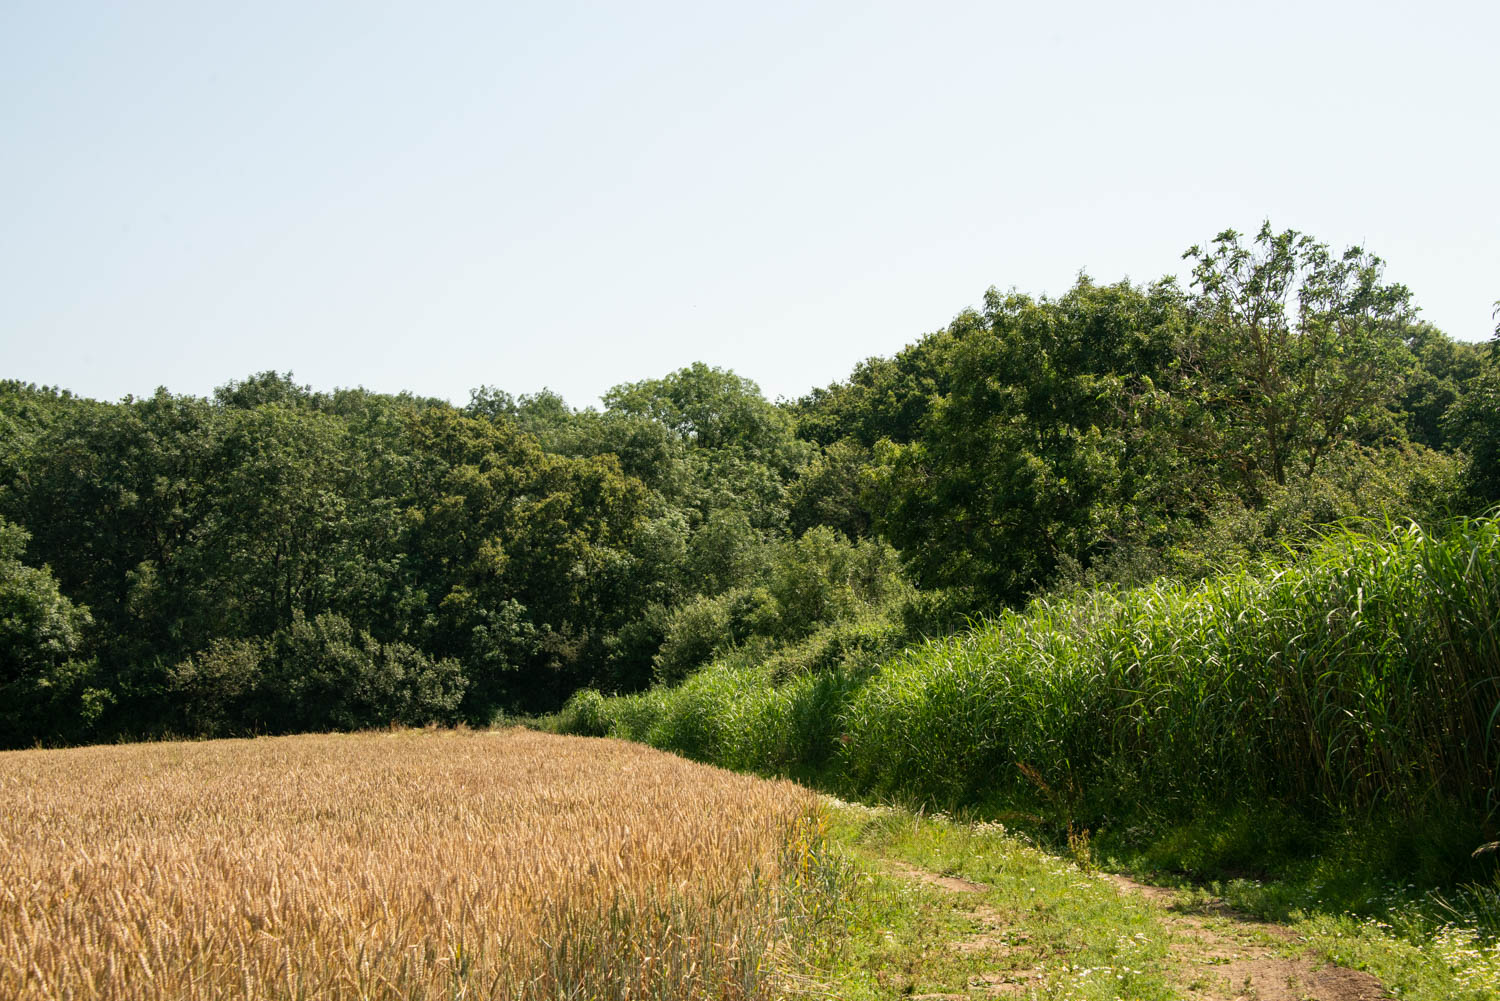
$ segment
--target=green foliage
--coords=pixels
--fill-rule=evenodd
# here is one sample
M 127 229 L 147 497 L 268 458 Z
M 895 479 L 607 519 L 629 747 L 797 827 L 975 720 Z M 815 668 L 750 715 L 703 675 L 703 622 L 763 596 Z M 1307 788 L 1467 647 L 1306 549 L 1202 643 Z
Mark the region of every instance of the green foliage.
M 391 724 L 415 725 L 454 721 L 466 683 L 457 660 L 432 661 L 415 648 L 400 642 L 380 643 L 367 633 L 357 632 L 340 616 L 325 614 L 310 620 L 300 618 L 273 637 L 268 649 L 267 693 L 274 707 L 267 716 L 274 728 L 287 731 L 355 728 L 376 721 Z
M 818 776 L 836 788 L 948 805 L 1046 801 L 1063 817 L 1091 826 L 1147 802 L 1163 814 L 1190 815 L 1203 804 L 1278 802 L 1305 815 L 1464 816 L 1473 831 L 1500 812 L 1500 744 L 1492 739 L 1500 700 L 1500 523 L 1462 520 L 1430 536 L 1414 525 L 1377 534 L 1337 533 L 1298 561 L 1231 573 L 1193 585 L 1166 584 L 1037 601 L 952 638 L 928 641 L 868 669 L 856 649 L 843 661 L 801 673 L 738 665 L 732 656 L 672 688 L 604 702 L 608 731 L 733 767 Z
M 253 410 L 266 405 L 276 405 L 285 408 L 315 411 L 353 419 L 392 409 L 409 411 L 448 406 L 443 400 L 417 397 L 405 392 L 394 395 L 376 394 L 362 388 L 338 389 L 326 393 L 315 391 L 311 386 L 298 384 L 291 372 L 264 371 L 219 387 L 213 394 L 213 402 L 225 410 Z
M 497 706 L 546 705 L 604 659 L 607 637 L 632 611 L 634 565 L 629 554 L 647 493 L 607 455 L 576 459 L 548 454 L 531 438 L 506 425 L 466 418 L 446 407 L 352 391 L 316 395 L 280 376 L 264 375 L 226 387 L 214 403 L 166 394 L 109 405 L 12 386 L 0 396 L 0 416 L 18 427 L 5 452 L 0 509 L 7 517 L 42 526 L 31 546 L 53 568 L 60 593 L 90 608 L 97 625 L 77 659 L 96 662 L 94 688 L 110 693 L 115 708 L 91 720 L 95 736 L 199 731 L 282 728 L 283 720 L 246 717 L 231 662 L 216 676 L 207 663 L 291 630 L 294 622 L 332 615 L 379 644 L 381 670 L 423 672 L 403 651 L 414 650 L 431 665 L 462 660 L 466 716 L 485 721 Z M 405 711 L 388 700 L 367 699 L 368 719 L 342 711 L 318 715 L 318 726 L 383 724 Z M 168 667 L 198 662 L 197 682 L 182 689 Z M 206 692 L 210 677 L 227 687 L 216 696 Z
M 179 718 L 178 725 L 180 732 L 210 737 L 224 736 L 255 731 L 257 721 L 254 716 L 257 689 L 263 687 L 262 663 L 266 655 L 266 643 L 258 640 L 217 638 L 206 649 L 184 660 L 169 670 L 168 676 Z
M 638 740 L 700 760 L 736 768 L 808 777 L 830 760 L 837 745 L 836 708 L 847 699 L 852 683 L 844 674 L 805 674 L 778 687 L 759 669 L 715 666 L 692 675 L 676 688 L 608 699 L 589 716 L 563 713 L 550 722 L 562 732 L 599 732 L 598 721 L 606 721 L 606 734 Z
M 834 672 L 845 672 L 852 676 L 864 676 L 919 635 L 900 613 L 907 611 L 907 606 L 900 605 L 824 624 L 802 639 L 781 645 L 758 660 L 774 682 L 805 675 L 814 676 Z
M 906 589 L 897 554 L 889 545 L 873 540 L 850 541 L 830 527 L 819 526 L 782 545 L 772 560 L 767 587 L 776 607 L 776 635 L 783 639 L 797 639 L 820 624 L 845 619 L 862 607 L 880 607 Z
M 755 527 L 745 512 L 727 506 L 714 509 L 702 520 L 687 542 L 686 563 L 688 589 L 707 594 L 718 593 L 756 581 L 764 573 L 768 556 L 767 535 Z
M 668 433 L 678 468 L 663 499 L 694 513 L 693 522 L 714 520 L 716 512 L 734 512 L 732 520 L 742 520 L 757 532 L 781 532 L 786 522 L 786 486 L 809 461 L 813 448 L 796 437 L 792 417 L 763 398 L 756 384 L 731 372 L 698 363 L 661 378 L 617 386 L 603 396 L 607 409 L 601 421 L 605 427 L 638 428 L 647 421 Z
M 1469 493 L 1481 501 L 1488 495 L 1484 435 L 1487 414 L 1480 352 L 1414 320 L 1408 290 L 1383 279 L 1380 260 L 1356 247 L 1337 255 L 1309 236 L 1264 227 L 1249 245 L 1232 229 L 1186 255 L 1195 259 L 1191 294 L 1168 279 L 1149 286 L 1097 285 L 1085 277 L 1057 300 L 989 292 L 982 312 L 970 312 L 892 359 L 865 361 L 848 381 L 816 392 L 794 407 L 802 432 L 827 446 L 794 492 L 796 524 L 825 518 L 861 530 L 860 516 L 901 549 L 921 586 L 970 590 L 978 607 L 1011 607 L 1062 582 L 1141 581 L 1161 573 L 1197 576 L 1237 559 L 1305 539 L 1313 527 L 1346 518 L 1423 517 L 1477 507 L 1459 496 L 1448 460 L 1432 453 L 1470 442 Z
M 1483 375 L 1473 381 L 1446 414 L 1444 420 L 1445 431 L 1466 454 L 1464 482 L 1468 491 L 1480 504 L 1500 503 L 1500 367 L 1491 361 Z
M 938 799 L 971 799 L 1022 782 L 1013 764 L 1026 761 L 1055 787 L 1191 800 L 1234 793 L 1338 810 L 1383 805 L 1412 810 L 1450 798 L 1480 812 L 1493 809 L 1499 749 L 1488 738 L 1500 700 L 1500 650 L 1494 642 L 1500 622 L 1500 525 L 1482 520 L 1431 538 L 1413 527 L 1382 538 L 1338 535 L 1298 564 L 1213 579 L 1195 587 L 1153 587 L 1068 601 L 1043 601 L 961 638 L 923 648 L 893 663 L 848 708 L 850 777 L 875 789 L 907 783 Z
M 954 323 L 951 391 L 928 412 L 920 439 L 906 445 L 886 444 L 879 453 L 880 491 L 889 498 L 876 523 L 903 550 L 923 585 L 973 587 L 1002 601 L 1014 602 L 1048 584 L 1065 559 L 1087 563 L 1136 523 L 1138 506 L 1164 486 L 1163 465 L 1171 456 L 1153 427 L 1163 403 L 1150 375 L 1166 366 L 1181 318 L 1179 296 L 1169 284 L 1143 292 L 1129 285 L 1098 286 L 1083 278 L 1058 301 L 989 292 L 984 314 L 967 314 Z M 1159 493 L 1157 506 L 1173 502 Z
M 1444 417 L 1471 384 L 1481 377 L 1485 368 L 1485 349 L 1483 345 L 1455 341 L 1427 323 L 1417 323 L 1408 328 L 1407 342 L 1414 364 L 1406 374 L 1403 392 L 1398 409 L 1406 415 L 1407 434 L 1412 441 L 1436 449 L 1451 449 L 1453 445 L 1445 426 Z
M 1453 456 L 1411 443 L 1377 450 L 1345 442 L 1326 457 L 1317 477 L 1294 479 L 1285 486 L 1266 485 L 1256 506 L 1232 495 L 1223 496 L 1202 516 L 1159 526 L 1154 531 L 1123 539 L 1090 567 L 1070 563 L 1062 568 L 1053 592 L 1064 592 L 1110 584 L 1132 586 L 1163 578 L 1194 582 L 1228 569 L 1308 549 L 1333 525 L 1376 530 L 1405 518 L 1434 523 L 1454 513 L 1461 464 Z
M 871 534 L 874 499 L 871 495 L 873 480 L 870 472 L 874 458 L 874 452 L 849 438 L 830 445 L 819 453 L 790 486 L 788 492 L 790 526 L 795 534 L 800 534 L 815 526 L 828 526 L 851 538 L 861 538 Z
M 189 732 L 207 734 L 313 731 L 356 728 L 378 724 L 419 725 L 456 720 L 466 682 L 458 661 L 432 661 L 418 650 L 402 642 L 381 643 L 336 614 L 326 613 L 310 620 L 297 613 L 290 624 L 265 640 L 218 641 L 205 651 L 182 662 L 169 673 Z
M 559 732 L 588 736 L 605 736 L 609 733 L 610 721 L 606 713 L 606 698 L 595 689 L 583 688 L 572 694 L 557 715 L 556 726 Z
M 264 371 L 253 375 L 243 380 L 232 381 L 216 389 L 214 396 L 216 402 L 227 408 L 251 411 L 268 404 L 288 408 L 306 407 L 312 404 L 317 398 L 311 386 L 297 384 L 291 372 L 283 373 Z
M 1390 405 L 1399 393 L 1410 356 L 1405 341 L 1414 313 L 1406 287 L 1382 282 L 1382 260 L 1354 246 L 1335 256 L 1325 244 L 1292 229 L 1274 233 L 1267 221 L 1248 248 L 1233 229 L 1220 233 L 1208 248 L 1193 247 L 1183 255 L 1194 259 L 1192 313 L 1195 334 L 1183 359 L 1189 397 L 1195 404 L 1193 418 L 1204 446 L 1220 456 L 1234 456 L 1251 490 L 1258 475 L 1285 486 L 1288 476 L 1313 476 L 1322 458 L 1344 440 L 1370 440 L 1384 432 Z
M 353 544 L 361 535 L 355 523 L 364 513 L 359 505 L 361 491 L 353 469 L 356 458 L 346 423 L 334 417 L 290 408 L 277 403 L 230 411 L 218 425 L 215 446 L 206 461 L 218 474 L 205 501 L 204 517 L 217 528 L 211 543 L 194 553 L 203 569 L 217 577 L 240 621 L 215 625 L 213 630 L 264 635 L 290 624 L 297 611 L 343 606 L 340 591 L 360 586 L 359 574 L 346 575 L 352 563 L 359 563 Z M 153 606 L 146 615 L 162 616 L 162 610 Z
M 597 610 L 628 585 L 620 579 L 628 565 L 621 551 L 630 544 L 643 513 L 646 493 L 639 482 L 624 476 L 611 456 L 572 459 L 543 452 L 536 440 L 505 424 L 470 418 L 453 411 L 432 410 L 406 421 L 402 451 L 414 457 L 405 507 L 407 565 L 422 582 L 432 604 L 424 632 L 424 648 L 487 670 L 476 678 L 478 692 L 488 697 L 549 697 L 600 648 L 592 628 Z M 530 692 L 506 691 L 506 673 L 515 658 L 551 670 L 552 683 L 529 686 Z
M 0 724 L 0 746 L 18 746 L 26 735 L 52 739 L 72 734 L 93 721 L 111 699 L 107 691 L 91 687 L 92 667 L 74 659 L 83 646 L 85 631 L 91 623 L 90 613 L 61 594 L 49 568 L 27 566 L 22 560 L 30 533 L 0 517 Z
M 56 582 L 49 569 L 30 567 L 21 562 L 30 536 L 24 529 L 0 517 L 0 650 L 4 651 L 5 681 L 10 682 L 23 677 L 39 677 L 77 651 L 81 645 L 83 630 L 91 623 L 87 609 L 77 607 L 58 591 Z
M 654 659 L 657 682 L 668 684 L 680 682 L 694 669 L 708 661 L 715 651 L 732 641 L 730 630 L 730 594 L 713 597 L 702 597 L 675 610 L 667 620 L 664 641 Z
M 830 448 L 839 442 L 851 442 L 867 449 L 885 439 L 902 445 L 918 438 L 934 402 L 950 392 L 955 380 L 950 353 L 968 331 L 968 326 L 957 324 L 947 329 L 928 334 L 888 359 L 872 357 L 858 364 L 847 381 L 814 391 L 791 406 L 800 433 L 804 438 Z
M 592 696 L 552 718 L 547 725 L 560 732 L 622 737 L 646 742 L 702 760 L 745 769 L 810 778 L 822 775 L 833 765 L 840 742 L 840 714 L 858 686 L 882 662 L 896 654 L 916 636 L 904 624 L 902 601 L 891 601 L 883 610 L 865 606 L 860 615 L 823 624 L 797 642 L 751 642 L 722 647 L 712 664 L 685 676 L 677 685 L 662 685 L 641 693 L 594 700 Z M 732 631 L 737 602 L 732 596 L 727 604 Z
M 871 615 L 910 593 L 894 549 L 873 539 L 852 543 L 830 527 L 818 527 L 795 539 L 786 540 L 772 550 L 761 584 L 739 588 L 713 596 L 702 596 L 673 610 L 665 620 L 665 637 L 654 661 L 658 683 L 674 684 L 686 677 L 691 671 L 740 644 L 747 644 L 752 658 L 780 644 L 793 644 L 818 629 Z
M 1058 299 L 999 293 L 891 357 L 861 361 L 847 378 L 793 403 L 771 404 L 747 378 L 702 363 L 610 390 L 601 409 L 573 409 L 553 391 L 519 396 L 482 386 L 462 411 L 435 399 L 299 385 L 290 373 L 259 372 L 200 399 L 166 392 L 104 404 L 47 388 L 0 380 L 0 517 L 33 533 L 6 563 L 14 615 L 8 667 L 16 681 L 11 743 L 378 724 L 399 718 L 448 719 L 451 693 L 463 691 L 457 714 L 470 722 L 557 708 L 577 689 L 629 693 L 717 662 L 787 681 L 842 666 L 860 677 L 904 639 L 960 630 L 971 613 L 1014 607 L 1038 594 L 1169 578 L 1191 581 L 1309 544 L 1331 522 L 1368 527 L 1480 510 L 1500 499 L 1494 359 L 1412 319 L 1406 289 L 1383 282 L 1378 260 L 1356 249 L 1337 257 L 1311 238 L 1265 228 L 1251 245 L 1229 230 L 1196 257 L 1191 294 L 1174 283 L 1100 285 L 1085 277 Z
M 803 451 L 793 438 L 790 418 L 764 399 L 755 383 L 728 371 L 696 363 L 664 378 L 617 386 L 605 394 L 604 401 L 611 411 L 649 418 L 703 451 L 739 450 L 768 462 L 791 461 Z

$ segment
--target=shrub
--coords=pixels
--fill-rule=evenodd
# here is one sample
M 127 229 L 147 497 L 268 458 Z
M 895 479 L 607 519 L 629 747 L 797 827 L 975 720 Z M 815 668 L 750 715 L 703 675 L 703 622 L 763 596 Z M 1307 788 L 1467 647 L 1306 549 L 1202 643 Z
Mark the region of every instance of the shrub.
M 69 600 L 60 590 L 50 568 L 29 566 L 21 561 L 31 534 L 19 526 L 0 517 L 0 735 L 0 746 L 19 746 L 37 739 L 76 738 L 85 734 L 113 698 L 107 690 L 91 687 L 95 665 L 81 656 L 85 632 L 93 622 L 88 609 Z
M 355 728 L 393 723 L 420 725 L 430 722 L 451 722 L 456 716 L 466 683 L 458 662 L 450 659 L 433 662 L 413 647 L 397 642 L 382 644 L 365 632 L 356 632 L 348 621 L 336 614 L 323 614 L 309 620 L 298 614 L 289 628 L 276 632 L 267 647 L 267 667 L 262 682 L 263 699 L 275 708 L 263 718 L 281 732 Z
M 864 540 L 854 545 L 833 529 L 819 525 L 779 548 L 771 566 L 768 588 L 778 607 L 778 635 L 792 640 L 807 634 L 819 625 L 851 616 L 859 606 L 878 606 L 906 586 L 900 572 L 898 556 L 890 546 L 876 540 Z
M 262 641 L 246 639 L 221 639 L 213 642 L 208 649 L 184 660 L 169 671 L 168 681 L 175 694 L 183 733 L 212 737 L 243 731 L 250 722 L 247 718 L 254 693 L 262 682 L 261 673 L 266 644 Z
M 681 681 L 694 669 L 707 662 L 718 648 L 729 641 L 730 612 L 728 596 L 699 598 L 674 610 L 667 619 L 665 639 L 654 659 L 655 677 L 658 683 L 670 684 Z
M 605 697 L 597 690 L 585 688 L 577 691 L 571 696 L 557 715 L 552 728 L 558 733 L 598 737 L 608 735 L 611 727 Z
M 455 722 L 466 684 L 460 664 L 451 658 L 435 661 L 403 642 L 381 643 L 336 614 L 322 614 L 310 620 L 298 613 L 290 626 L 265 639 L 220 640 L 170 670 L 168 679 L 182 707 L 180 718 L 186 732 L 206 737 L 238 733 L 344 730 L 391 724 L 418 725 Z

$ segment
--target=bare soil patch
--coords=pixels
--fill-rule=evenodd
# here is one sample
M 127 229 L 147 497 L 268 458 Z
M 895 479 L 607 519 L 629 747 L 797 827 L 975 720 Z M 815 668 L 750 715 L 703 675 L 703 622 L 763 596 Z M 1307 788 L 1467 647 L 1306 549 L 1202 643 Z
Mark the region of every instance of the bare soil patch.
M 896 874 L 902 877 L 953 892 L 962 893 L 980 893 L 990 889 L 987 885 L 957 877 L 945 875 L 888 859 L 885 864 Z
M 1291 928 L 1257 919 L 1237 911 L 1217 899 L 1193 900 L 1181 890 L 1144 883 L 1113 873 L 1104 877 L 1123 893 L 1135 895 L 1165 910 L 1163 918 L 1173 936 L 1172 951 L 1180 965 L 1178 978 L 1194 997 L 1212 1001 L 1373 1001 L 1391 997 L 1379 980 L 1370 974 L 1332 965 L 1316 954 L 1285 955 L 1289 947 L 1294 949 L 1303 940 Z
M 1193 997 L 1279 1001 L 1376 1001 L 1390 997 L 1379 980 L 1370 974 L 1327 964 L 1320 965 L 1307 958 L 1294 959 L 1264 957 L 1231 962 L 1214 968 L 1208 976 L 1211 982 L 1207 988 L 1193 991 Z

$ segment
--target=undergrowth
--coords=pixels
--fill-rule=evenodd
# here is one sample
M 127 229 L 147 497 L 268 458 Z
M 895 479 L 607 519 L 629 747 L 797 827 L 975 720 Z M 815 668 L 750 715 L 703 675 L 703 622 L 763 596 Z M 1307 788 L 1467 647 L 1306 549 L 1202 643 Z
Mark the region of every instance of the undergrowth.
M 1294 560 L 1226 573 L 1196 584 L 1170 583 L 1039 600 L 943 639 L 922 642 L 878 660 L 869 653 L 879 642 L 850 644 L 860 655 L 816 664 L 724 657 L 675 686 L 617 698 L 583 691 L 545 725 L 559 731 L 624 737 L 732 768 L 796 777 L 847 797 L 890 799 L 1023 821 L 1060 843 L 1069 827 L 1137 867 L 1207 876 L 1277 876 L 1299 886 L 1318 883 L 1319 861 L 1342 857 L 1352 887 L 1392 879 L 1445 891 L 1472 914 L 1497 913 L 1493 854 L 1470 858 L 1472 849 L 1495 838 L 1500 762 L 1500 525 L 1489 518 L 1454 522 L 1430 534 L 1414 524 L 1377 533 L 1338 532 Z M 1350 889 L 1325 906 L 1348 909 L 1359 891 Z

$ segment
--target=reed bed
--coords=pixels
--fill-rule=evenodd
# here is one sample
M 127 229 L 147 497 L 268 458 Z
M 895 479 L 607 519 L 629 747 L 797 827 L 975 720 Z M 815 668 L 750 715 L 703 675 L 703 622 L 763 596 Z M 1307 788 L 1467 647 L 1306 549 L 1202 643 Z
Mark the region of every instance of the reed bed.
M 790 898 L 816 848 L 813 797 L 799 787 L 738 776 L 634 745 L 515 731 L 426 731 L 25 751 L 0 754 L 0 997 L 22 1001 L 49 999 L 490 999 L 761 998 L 774 990 L 774 962 L 789 932 Z
M 928 645 L 895 660 L 851 698 L 840 721 L 852 738 L 844 753 L 846 773 L 859 785 L 890 790 L 916 777 L 934 797 L 968 801 L 998 787 L 1036 784 L 1049 799 L 1081 796 L 1276 801 L 1335 812 L 1419 814 L 1456 807 L 1470 816 L 1494 816 L 1500 759 L 1500 525 L 1489 520 L 1459 523 L 1432 537 L 1414 525 L 1377 536 L 1343 532 L 1294 562 L 1231 573 L 1194 585 L 1164 584 L 1040 602 L 951 640 Z
M 911 648 L 872 671 L 835 671 L 775 685 L 769 674 L 727 664 L 702 671 L 677 688 L 617 699 L 579 698 L 557 720 L 564 729 L 586 716 L 591 731 L 642 740 L 705 760 L 770 772 L 809 770 L 834 789 L 861 795 L 905 795 L 947 806 L 1031 798 L 1069 812 L 1120 813 L 1141 804 L 1190 812 L 1205 801 L 1275 801 L 1307 811 L 1398 816 L 1454 814 L 1476 828 L 1500 817 L 1500 523 L 1482 519 L 1456 522 L 1430 534 L 1412 525 L 1376 534 L 1340 533 L 1293 561 L 1228 573 L 1205 581 L 1043 599 L 957 635 Z

